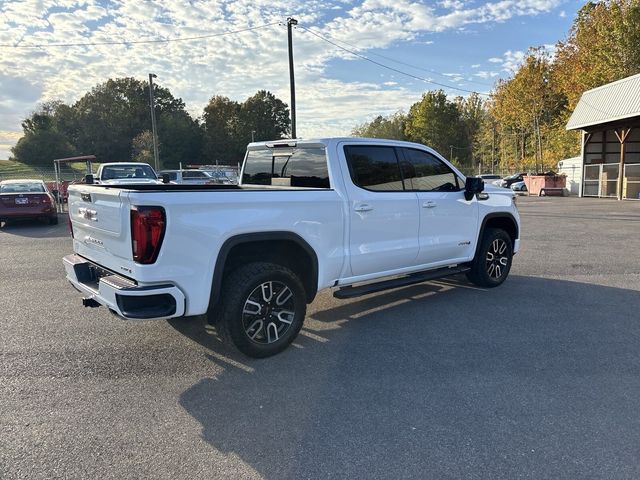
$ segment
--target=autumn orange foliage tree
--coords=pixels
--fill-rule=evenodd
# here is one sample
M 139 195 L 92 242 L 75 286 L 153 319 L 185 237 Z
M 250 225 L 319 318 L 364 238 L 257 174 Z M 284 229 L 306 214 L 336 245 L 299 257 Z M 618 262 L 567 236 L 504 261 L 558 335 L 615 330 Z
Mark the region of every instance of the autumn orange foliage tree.
M 580 151 L 579 133 L 564 130 L 567 120 L 584 91 L 640 72 L 640 0 L 607 0 L 598 2 L 589 2 L 579 10 L 567 38 L 557 44 L 554 55 L 542 48 L 531 48 L 515 73 L 509 79 L 499 82 L 489 103 L 490 122 L 483 127 L 497 129 L 500 136 L 499 147 L 503 166 L 520 170 L 546 170 L 554 168 L 557 161 L 570 156 L 578 155 Z

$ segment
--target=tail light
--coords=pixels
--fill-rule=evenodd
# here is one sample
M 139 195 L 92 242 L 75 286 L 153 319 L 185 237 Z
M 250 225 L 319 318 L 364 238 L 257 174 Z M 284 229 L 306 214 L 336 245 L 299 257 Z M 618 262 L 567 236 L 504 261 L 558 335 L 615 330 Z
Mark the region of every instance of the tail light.
M 134 261 L 141 264 L 153 264 L 156 260 L 163 240 L 166 224 L 165 210 L 161 207 L 148 207 L 132 207 L 131 212 L 131 218 L 132 251 Z

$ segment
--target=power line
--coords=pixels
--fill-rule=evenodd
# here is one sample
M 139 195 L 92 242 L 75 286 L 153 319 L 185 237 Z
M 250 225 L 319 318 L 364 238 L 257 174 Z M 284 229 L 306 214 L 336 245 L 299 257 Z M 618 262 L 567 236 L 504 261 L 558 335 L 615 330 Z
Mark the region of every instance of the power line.
M 163 39 L 132 40 L 128 41 L 115 41 L 95 42 L 73 43 L 57 43 L 26 45 L 22 45 L 0 44 L 0 48 L 7 48 L 24 49 L 37 48 L 60 47 L 87 46 L 114 45 L 146 44 L 161 43 L 168 43 L 182 41 L 198 40 L 224 36 L 234 34 L 265 28 L 280 24 L 282 22 L 274 22 L 266 24 L 229 31 L 188 37 L 179 37 Z
M 465 89 L 451 85 L 438 82 L 403 71 L 385 64 L 372 59 L 364 55 L 349 49 L 340 45 L 318 33 L 301 25 L 297 26 L 328 43 L 350 54 L 384 68 L 406 76 L 411 78 L 442 87 L 469 93 L 476 93 L 476 94 L 490 97 L 491 94 Z
M 447 78 L 451 76 L 435 70 L 423 67 L 405 62 L 397 59 L 377 53 L 373 52 L 369 52 L 369 55 L 371 55 L 388 60 L 392 62 L 406 66 L 429 73 L 435 74 L 443 77 Z M 357 50 L 366 50 L 363 48 L 342 40 L 335 40 L 333 41 L 338 42 L 353 48 Z M 483 82 L 472 80 L 466 80 L 467 82 L 485 86 L 492 87 L 493 85 Z

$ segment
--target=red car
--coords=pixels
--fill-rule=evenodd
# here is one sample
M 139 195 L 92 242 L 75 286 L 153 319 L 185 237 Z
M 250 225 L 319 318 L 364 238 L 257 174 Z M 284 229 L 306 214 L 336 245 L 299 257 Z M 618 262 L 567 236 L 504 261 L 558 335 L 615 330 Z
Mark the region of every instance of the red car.
M 0 182 L 0 224 L 9 220 L 16 219 L 43 218 L 48 219 L 50 225 L 54 225 L 58 223 L 58 219 L 55 202 L 54 198 L 43 181 L 25 179 L 23 180 L 6 180 Z

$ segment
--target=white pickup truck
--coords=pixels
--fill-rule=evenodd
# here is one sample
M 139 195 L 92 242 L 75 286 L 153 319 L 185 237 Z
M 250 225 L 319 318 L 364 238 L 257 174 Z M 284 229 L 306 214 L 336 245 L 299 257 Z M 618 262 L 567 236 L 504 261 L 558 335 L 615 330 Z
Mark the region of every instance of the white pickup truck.
M 74 254 L 64 257 L 67 278 L 84 296 L 84 306 L 103 305 L 124 319 L 165 319 L 206 314 L 211 322 L 246 355 L 265 358 L 286 348 L 297 335 L 304 321 L 307 306 L 321 289 L 333 288 L 336 298 L 347 298 L 464 272 L 470 281 L 485 288 L 500 285 L 508 276 L 513 256 L 519 249 L 520 221 L 512 192 L 494 187 L 485 187 L 481 178 L 466 178 L 434 150 L 419 144 L 378 139 L 330 138 L 313 140 L 284 140 L 249 144 L 243 165 L 240 185 L 184 185 L 162 184 L 120 185 L 74 185 L 69 188 L 69 206 Z
M 113 162 L 111 163 L 105 163 L 100 165 L 94 177 L 94 182 L 100 184 L 118 185 L 133 184 L 143 184 L 147 183 L 156 184 L 161 183 L 152 167 L 146 163 L 138 162 Z

